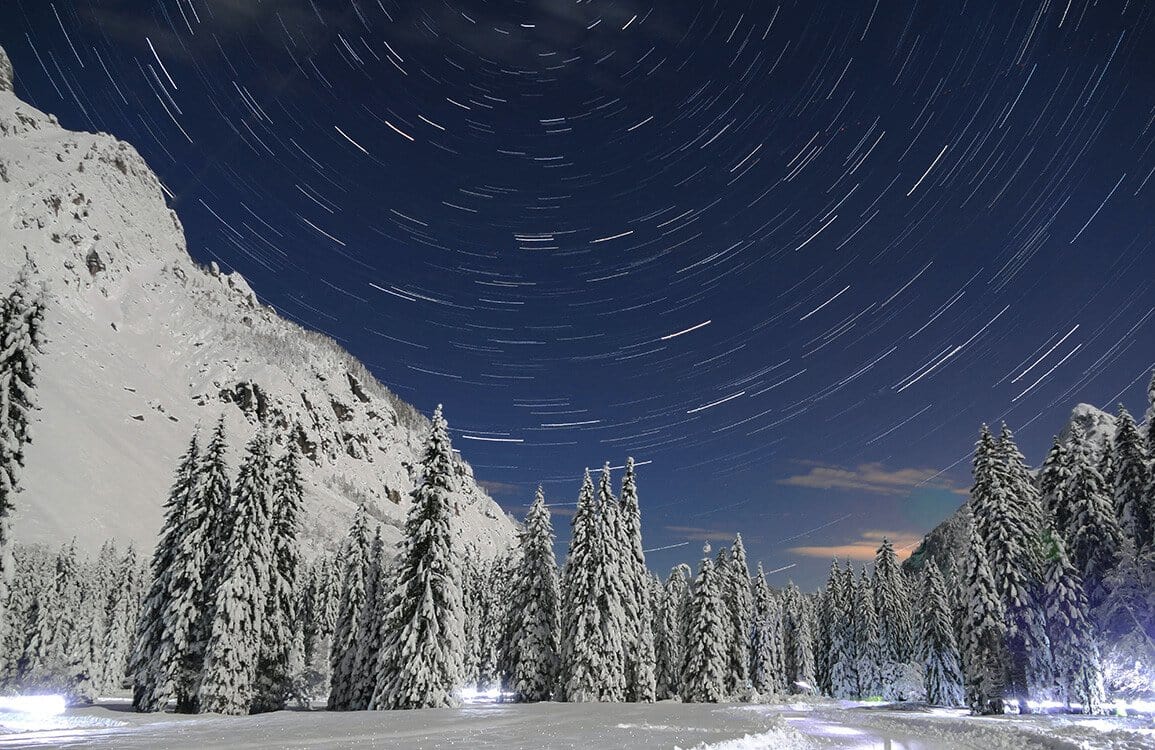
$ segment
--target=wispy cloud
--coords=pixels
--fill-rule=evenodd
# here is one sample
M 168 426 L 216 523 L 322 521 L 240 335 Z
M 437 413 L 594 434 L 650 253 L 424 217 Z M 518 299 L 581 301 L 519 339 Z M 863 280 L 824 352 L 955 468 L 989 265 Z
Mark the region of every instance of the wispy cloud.
M 852 468 L 823 464 L 812 464 L 808 472 L 778 480 L 778 484 L 819 489 L 834 489 L 855 491 L 886 495 L 904 495 L 921 486 L 943 489 L 965 495 L 967 489 L 958 487 L 944 477 L 939 476 L 939 470 L 928 468 L 889 468 L 878 462 L 861 464 Z
M 873 561 L 877 550 L 884 538 L 889 539 L 894 546 L 900 559 L 904 559 L 910 555 L 922 540 L 922 535 L 906 531 L 892 531 L 872 530 L 862 532 L 860 538 L 839 544 L 792 547 L 789 551 L 802 556 L 826 559 L 837 557 L 841 560 L 849 560 L 862 562 Z

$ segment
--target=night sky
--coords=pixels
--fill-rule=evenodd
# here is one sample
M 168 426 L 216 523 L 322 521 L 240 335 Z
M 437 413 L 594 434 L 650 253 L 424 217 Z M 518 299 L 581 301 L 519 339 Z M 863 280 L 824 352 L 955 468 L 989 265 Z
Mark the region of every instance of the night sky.
M 335 337 L 401 396 L 427 413 L 442 401 L 458 447 L 503 507 L 520 515 L 540 481 L 554 506 L 562 551 L 582 469 L 637 459 L 647 547 L 654 570 L 699 557 L 701 542 L 743 533 L 752 560 L 764 560 L 773 584 L 816 585 L 834 552 L 860 559 L 887 533 L 903 548 L 956 508 L 969 481 L 969 454 L 981 422 L 1009 422 L 1030 462 L 1037 463 L 1076 402 L 1143 413 L 1155 342 L 1155 4 L 1149 0 L 774 2 L 484 0 L 0 0 L 0 41 L 14 61 L 19 95 L 74 129 L 107 131 L 134 144 L 158 174 L 185 226 L 193 256 L 243 273 L 262 299 L 287 317 Z

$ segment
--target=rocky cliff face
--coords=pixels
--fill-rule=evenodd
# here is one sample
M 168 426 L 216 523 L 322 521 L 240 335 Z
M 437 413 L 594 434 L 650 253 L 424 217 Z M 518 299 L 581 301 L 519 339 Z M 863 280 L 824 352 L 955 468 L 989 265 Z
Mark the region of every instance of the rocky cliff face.
M 427 419 L 376 381 L 366 368 L 329 338 L 300 328 L 261 303 L 242 277 L 195 265 L 188 254 L 180 220 L 167 206 L 159 180 L 132 147 L 108 135 L 71 132 L 14 96 L 9 60 L 0 49 L 0 287 L 6 289 L 27 261 L 48 290 L 47 340 L 37 387 L 39 403 L 15 520 L 15 534 L 22 540 L 60 543 L 73 537 L 90 549 L 111 537 L 133 541 L 147 549 L 154 543 L 174 463 L 194 429 L 208 430 L 222 413 L 229 429 L 234 469 L 242 446 L 259 425 L 276 427 L 279 441 L 297 440 L 306 457 L 307 507 L 304 535 L 312 545 L 329 545 L 343 533 L 357 504 L 364 503 L 395 540 L 415 481 Z M 516 526 L 475 482 L 468 463 L 457 463 L 456 505 L 460 543 L 490 554 L 512 543 Z

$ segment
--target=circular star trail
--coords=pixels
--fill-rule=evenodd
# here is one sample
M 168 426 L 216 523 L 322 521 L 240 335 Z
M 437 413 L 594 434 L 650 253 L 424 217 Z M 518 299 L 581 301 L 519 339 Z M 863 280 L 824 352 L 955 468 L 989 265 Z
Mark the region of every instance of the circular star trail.
M 912 540 L 958 505 L 978 424 L 1007 420 L 1034 462 L 1077 401 L 1141 410 L 1155 342 L 1155 36 L 1150 2 L 763 2 L 266 0 L 14 1 L 0 37 L 16 63 L 19 93 L 70 127 L 108 131 L 135 144 L 157 172 L 185 225 L 194 257 L 240 271 L 281 314 L 337 338 L 399 394 L 426 411 L 444 401 L 457 445 L 508 509 L 526 505 L 539 481 L 563 513 L 584 467 L 638 459 L 648 542 L 656 568 L 695 554 L 681 542 L 744 532 L 752 556 L 810 577 L 834 547 L 872 542 L 881 532 Z

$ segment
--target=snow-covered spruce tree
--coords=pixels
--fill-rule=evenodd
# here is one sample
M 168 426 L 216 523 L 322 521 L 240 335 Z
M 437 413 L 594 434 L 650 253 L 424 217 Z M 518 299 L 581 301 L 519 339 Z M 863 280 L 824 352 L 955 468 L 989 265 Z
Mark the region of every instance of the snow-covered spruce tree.
M 1071 471 L 1069 451 L 1065 442 L 1056 435 L 1053 439 L 1053 444 L 1045 459 L 1039 475 L 1039 490 L 1050 524 L 1057 529 L 1065 529 L 1069 523 L 1069 506 L 1066 491 Z
M 1155 543 L 1155 520 L 1152 515 L 1155 496 L 1148 494 L 1150 478 L 1144 442 L 1129 412 L 1120 404 L 1116 422 L 1117 428 L 1112 445 L 1114 476 L 1112 490 L 1114 510 L 1123 534 L 1131 539 L 1137 549 Z
M 421 481 L 412 493 L 412 504 L 407 515 L 401 552 L 383 623 L 383 644 L 378 666 L 378 679 L 370 707 L 376 709 L 405 709 L 448 706 L 456 704 L 454 692 L 462 678 L 464 641 L 461 585 L 458 554 L 453 545 L 453 506 L 450 494 L 454 487 L 453 456 L 447 426 L 439 404 L 432 418 L 421 463 Z
M 571 527 L 571 536 L 562 583 L 560 692 L 564 700 L 576 702 L 598 701 L 603 695 L 601 685 L 604 674 L 610 667 L 607 663 L 608 650 L 604 642 L 608 635 L 603 623 L 603 614 L 598 604 L 601 586 L 597 573 L 604 550 L 598 506 L 588 468 L 585 473 Z
M 354 710 L 353 695 L 358 676 L 356 672 L 357 665 L 359 621 L 365 607 L 366 593 L 366 584 L 369 574 L 371 543 L 368 530 L 366 507 L 360 504 L 355 514 L 343 548 L 344 571 L 341 580 L 341 591 L 330 655 L 331 687 L 327 705 L 329 710 Z
M 889 678 L 892 665 L 910 661 L 914 655 L 913 634 L 914 630 L 910 599 L 906 590 L 906 584 L 893 544 L 885 537 L 876 553 L 872 584 L 883 650 L 883 666 Z
M 730 559 L 726 569 L 724 594 L 730 614 L 730 630 L 728 642 L 727 693 L 733 696 L 741 696 L 750 689 L 751 642 L 753 613 L 750 574 L 745 550 L 741 535 L 737 533 L 731 548 Z
M 165 630 L 159 659 L 171 668 L 173 696 L 177 712 L 194 713 L 198 710 L 199 683 L 203 675 L 205 655 L 217 602 L 215 586 L 219 585 L 221 574 L 221 556 L 227 545 L 219 543 L 216 524 L 221 522 L 213 503 L 218 501 L 213 495 L 220 487 L 206 491 L 205 478 L 224 469 L 216 464 L 223 461 L 224 432 L 222 418 L 218 423 L 208 450 L 198 466 L 194 487 L 186 505 L 177 546 L 169 571 L 168 592 L 162 614 Z
M 19 662 L 19 687 L 22 691 L 59 693 L 73 699 L 89 655 L 80 642 L 77 632 L 86 618 L 83 606 L 83 589 L 86 582 L 80 579 L 75 546 L 74 542 L 62 547 L 55 556 L 51 580 L 36 593 L 33 616 L 28 623 L 29 630 Z
M 972 522 L 968 536 L 968 556 L 964 584 L 967 608 L 963 625 L 962 650 L 966 698 L 967 704 L 973 714 L 1001 714 L 1004 710 L 1004 694 L 1008 664 L 1003 606 L 993 580 L 986 550 Z
M 31 267 L 27 265 L 20 273 L 9 295 L 0 302 L 0 645 L 4 640 L 7 627 L 7 602 L 13 574 L 13 544 L 11 530 L 11 517 L 14 506 L 14 497 L 20 490 L 19 475 L 24 463 L 24 446 L 32 439 L 29 425 L 32 411 L 36 408 L 34 392 L 37 369 L 36 358 L 42 347 L 46 294 L 43 288 L 34 290 L 30 278 Z
M 294 676 L 303 669 L 303 653 L 297 650 L 298 612 L 297 592 L 300 569 L 300 553 L 297 535 L 303 500 L 303 488 L 299 465 L 300 458 L 295 442 L 289 441 L 287 448 L 274 465 L 271 506 L 271 536 L 272 558 L 252 707 L 254 713 L 283 709 L 292 693 Z
M 691 624 L 687 640 L 681 679 L 681 699 L 685 702 L 719 702 L 726 697 L 725 681 L 728 663 L 727 634 L 728 625 L 726 621 L 728 610 L 723 599 L 725 583 L 709 556 L 710 548 L 706 543 L 703 557 L 693 586 Z
M 635 702 L 654 702 L 656 692 L 656 656 L 653 613 L 649 596 L 650 577 L 646 566 L 643 548 L 640 512 L 634 459 L 628 456 L 622 481 L 619 514 L 620 526 L 624 549 L 622 563 L 626 580 L 624 609 L 629 631 L 629 641 L 625 646 L 626 699 Z
M 467 545 L 467 549 L 461 561 L 462 603 L 465 618 L 463 624 L 463 635 L 464 639 L 462 685 L 475 685 L 479 683 L 480 665 L 481 618 L 484 600 L 484 563 L 472 545 Z
M 199 710 L 206 712 L 237 715 L 249 713 L 252 707 L 266 603 L 272 586 L 270 580 L 274 562 L 274 551 L 271 538 L 272 463 L 268 436 L 261 430 L 249 442 L 239 470 L 232 503 L 232 535 L 226 552 L 223 574 L 204 662 L 204 672 L 199 689 Z
M 510 610 L 514 624 L 510 638 L 511 668 L 511 688 L 519 701 L 544 701 L 550 698 L 557 678 L 558 668 L 559 598 L 557 566 L 553 550 L 554 536 L 550 515 L 540 486 L 519 536 L 520 558 L 513 585 Z
M 723 638 L 723 647 L 727 655 L 727 659 L 725 679 L 725 695 L 731 696 L 730 687 L 732 681 L 729 672 L 729 658 L 733 637 L 733 630 L 730 624 L 733 620 L 734 613 L 731 607 L 731 599 L 726 595 L 730 579 L 730 565 L 732 554 L 729 546 L 719 546 L 714 558 L 714 570 L 720 582 L 720 592 L 725 612 L 723 619 L 727 626 Z
M 104 644 L 107 633 L 109 612 L 116 574 L 119 563 L 118 554 L 114 540 L 107 540 L 101 547 L 86 576 L 86 598 L 92 599 L 91 630 L 86 637 L 91 653 L 91 670 L 88 676 L 93 696 L 98 696 L 104 688 L 108 663 L 105 658 Z
M 1085 714 L 1099 713 L 1104 699 L 1103 676 L 1096 634 L 1090 620 L 1081 580 L 1068 558 L 1061 538 L 1055 535 L 1046 569 L 1044 601 L 1055 669 L 1056 699 L 1063 702 L 1069 711 L 1074 704 Z
M 1069 525 L 1060 532 L 1070 552 L 1070 557 L 1082 579 L 1089 604 L 1092 608 L 1098 607 L 1108 595 L 1106 580 L 1118 562 L 1122 536 L 1111 502 L 1098 469 L 1093 446 L 1077 423 L 1072 430 L 1072 473 L 1066 489 L 1070 504 Z
M 304 670 L 302 689 L 317 697 L 327 696 L 329 692 L 331 642 L 336 619 L 336 610 L 339 593 L 335 588 L 334 559 L 328 555 L 319 555 L 310 567 L 307 581 L 303 587 L 300 612 L 302 623 L 302 648 L 304 656 Z
M 856 605 L 856 593 L 852 569 L 849 561 L 844 571 L 834 559 L 827 583 L 827 593 L 831 627 L 829 664 L 832 697 L 842 699 L 856 699 L 859 694 L 858 648 L 858 621 L 861 615 Z
M 776 695 L 785 692 L 785 661 L 782 636 L 782 608 L 777 596 L 772 592 L 767 584 L 762 564 L 759 563 L 753 580 L 752 593 L 753 621 L 751 678 L 754 689 L 760 696 Z
M 1042 590 L 1041 541 L 1043 529 L 1038 524 L 1043 516 L 1037 493 L 1025 470 L 1019 467 L 1019 454 L 1009 430 L 1004 425 L 1002 437 L 996 442 L 984 424 L 976 448 L 973 471 L 974 481 L 970 497 L 971 513 L 978 536 L 982 542 L 1006 621 L 1007 691 L 1022 713 L 1030 712 L 1028 700 L 1033 691 L 1047 690 L 1052 680 L 1049 661 L 1050 650 L 1039 600 Z
M 227 459 L 228 447 L 224 414 L 220 414 L 197 470 L 196 491 L 189 504 L 200 509 L 197 515 L 200 528 L 196 535 L 207 549 L 192 551 L 189 556 L 200 564 L 199 570 L 188 570 L 189 579 L 199 580 L 198 595 L 193 612 L 195 619 L 188 634 L 187 658 L 182 662 L 186 684 L 193 683 L 192 695 L 197 694 L 196 682 L 203 672 L 204 656 L 210 638 L 221 585 L 225 574 L 225 559 L 231 542 L 236 510 L 233 505 L 233 493 Z M 191 709 L 178 691 L 178 708 Z M 191 534 L 193 530 L 187 529 L 185 534 Z
M 356 622 L 356 631 L 352 645 L 354 655 L 349 677 L 351 681 L 349 688 L 347 710 L 368 710 L 376 684 L 376 668 L 383 638 L 382 627 L 386 597 L 389 592 L 389 574 L 381 526 L 377 525 L 370 545 L 364 584 L 364 596 Z
M 167 661 L 163 653 L 165 641 L 172 638 L 167 631 L 164 617 L 171 595 L 172 570 L 184 532 L 186 510 L 197 493 L 197 477 L 200 455 L 198 436 L 194 433 L 184 454 L 180 459 L 173 484 L 165 505 L 165 517 L 150 565 L 151 582 L 137 619 L 133 651 L 130 664 L 133 686 L 133 706 L 138 712 L 162 711 L 172 695 L 172 681 L 175 664 Z
M 509 594 L 517 563 L 516 557 L 508 550 L 491 560 L 484 568 L 484 577 L 480 599 L 482 606 L 478 631 L 478 653 L 477 686 L 483 690 L 491 690 L 507 683 L 509 675 L 509 657 L 508 653 L 509 639 L 508 619 L 509 615 Z
M 792 581 L 786 589 L 784 603 L 784 640 L 786 656 L 786 676 L 789 690 L 794 693 L 803 693 L 814 692 L 815 680 L 815 658 L 813 644 L 813 619 L 808 600 Z
M 1145 413 L 1145 419 L 1147 427 L 1146 443 L 1147 453 L 1148 456 L 1155 456 L 1155 370 L 1153 370 L 1151 379 L 1148 384 L 1147 393 L 1148 407 Z
M 943 577 L 937 565 L 929 561 L 925 566 L 925 584 L 923 594 L 921 645 L 927 701 L 932 705 L 947 706 L 964 706 L 965 699 L 960 655 L 953 630 Z
M 657 685 L 657 697 L 660 701 L 679 695 L 681 680 L 681 668 L 684 658 L 685 614 L 690 593 L 690 583 L 687 574 L 687 568 L 684 564 L 673 567 L 665 583 L 663 595 L 663 606 L 656 633 L 657 643 L 656 653 L 657 659 L 656 679 Z
M 855 640 L 858 659 L 856 664 L 858 677 L 858 694 L 861 699 L 868 699 L 882 696 L 885 686 L 884 681 L 888 676 L 884 671 L 884 646 L 871 578 L 864 567 L 860 572 L 860 577 L 855 590 L 854 606 L 855 612 Z
M 139 574 L 140 568 L 135 548 L 130 545 L 117 569 L 113 586 L 108 597 L 106 613 L 106 625 L 102 650 L 105 662 L 100 690 L 105 693 L 120 690 L 125 680 L 131 654 L 134 623 L 138 613 L 138 602 L 140 585 Z
M 596 569 L 599 595 L 597 601 L 606 635 L 602 645 L 605 650 L 606 668 L 602 675 L 600 700 L 611 702 L 625 701 L 627 687 L 626 656 L 632 625 L 628 619 L 627 606 L 631 588 L 629 578 L 632 555 L 627 549 L 622 531 L 621 505 L 613 495 L 610 466 L 607 461 L 603 466 L 598 487 L 598 501 L 601 536 L 605 550 L 598 559 L 600 564 Z
M 1131 696 L 1145 694 L 1150 688 L 1149 665 L 1155 663 L 1155 548 L 1149 546 L 1141 551 L 1136 549 L 1134 543 L 1125 538 L 1116 568 L 1111 573 L 1106 582 L 1109 593 L 1104 601 L 1094 612 L 1094 620 L 1102 635 L 1102 650 L 1101 654 L 1106 686 L 1110 693 Z

